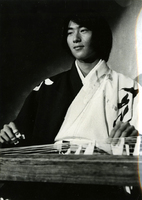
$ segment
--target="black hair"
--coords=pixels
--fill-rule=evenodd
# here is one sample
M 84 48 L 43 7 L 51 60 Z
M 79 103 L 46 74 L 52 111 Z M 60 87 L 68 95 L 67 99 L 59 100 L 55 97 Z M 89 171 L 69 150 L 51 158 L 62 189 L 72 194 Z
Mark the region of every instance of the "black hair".
M 105 60 L 107 62 L 109 58 L 109 56 L 112 46 L 112 32 L 106 20 L 101 16 L 93 12 L 78 12 L 70 15 L 65 19 L 63 31 L 63 46 L 66 50 L 70 52 L 67 42 L 67 37 L 68 25 L 70 21 L 72 21 L 82 26 L 87 28 L 92 31 L 93 34 L 92 39 L 92 44 L 97 54 L 98 58 Z

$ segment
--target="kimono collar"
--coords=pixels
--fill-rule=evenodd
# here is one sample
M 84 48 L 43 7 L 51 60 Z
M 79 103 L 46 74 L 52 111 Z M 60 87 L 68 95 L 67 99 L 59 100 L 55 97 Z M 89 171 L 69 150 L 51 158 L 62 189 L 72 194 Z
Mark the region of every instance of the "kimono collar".
M 75 64 L 79 75 L 82 81 L 83 85 L 90 84 L 94 84 L 96 81 L 99 82 L 100 78 L 108 73 L 109 69 L 104 60 L 100 60 L 89 73 L 85 78 L 82 73 L 77 64 L 77 61 L 75 61 Z

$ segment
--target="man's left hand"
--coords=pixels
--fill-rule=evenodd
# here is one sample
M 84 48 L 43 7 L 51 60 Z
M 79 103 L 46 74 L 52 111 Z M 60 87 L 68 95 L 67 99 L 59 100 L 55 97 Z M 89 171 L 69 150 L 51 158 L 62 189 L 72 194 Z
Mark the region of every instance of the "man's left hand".
M 116 145 L 118 143 L 119 139 L 120 138 L 124 137 L 128 137 L 129 138 L 134 136 L 138 136 L 138 132 L 135 128 L 134 126 L 130 125 L 130 123 L 128 122 L 120 122 L 122 121 L 118 122 L 114 128 L 112 130 L 108 138 L 107 142 L 111 143 L 112 145 Z M 135 138 L 136 140 L 136 137 Z M 130 140 L 131 142 L 131 139 Z

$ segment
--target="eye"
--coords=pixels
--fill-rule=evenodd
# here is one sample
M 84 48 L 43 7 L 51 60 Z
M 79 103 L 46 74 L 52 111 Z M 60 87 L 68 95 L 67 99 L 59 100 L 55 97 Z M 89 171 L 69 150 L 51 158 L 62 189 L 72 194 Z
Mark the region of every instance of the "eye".
M 81 29 L 80 27 L 80 32 L 83 33 L 87 32 L 89 30 L 87 28 L 83 27 Z
M 74 32 L 72 30 L 68 30 L 67 35 L 70 35 Z
M 72 33 L 73 32 L 68 32 L 67 35 L 71 35 Z

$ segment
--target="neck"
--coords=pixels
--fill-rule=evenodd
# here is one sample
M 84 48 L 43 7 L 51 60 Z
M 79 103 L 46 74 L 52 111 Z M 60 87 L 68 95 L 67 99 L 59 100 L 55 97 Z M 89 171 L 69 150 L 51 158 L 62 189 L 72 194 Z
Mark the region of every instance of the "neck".
M 99 61 L 101 59 L 96 59 L 94 62 L 90 63 L 78 60 L 77 61 L 78 66 L 85 77 L 93 68 L 94 68 Z

